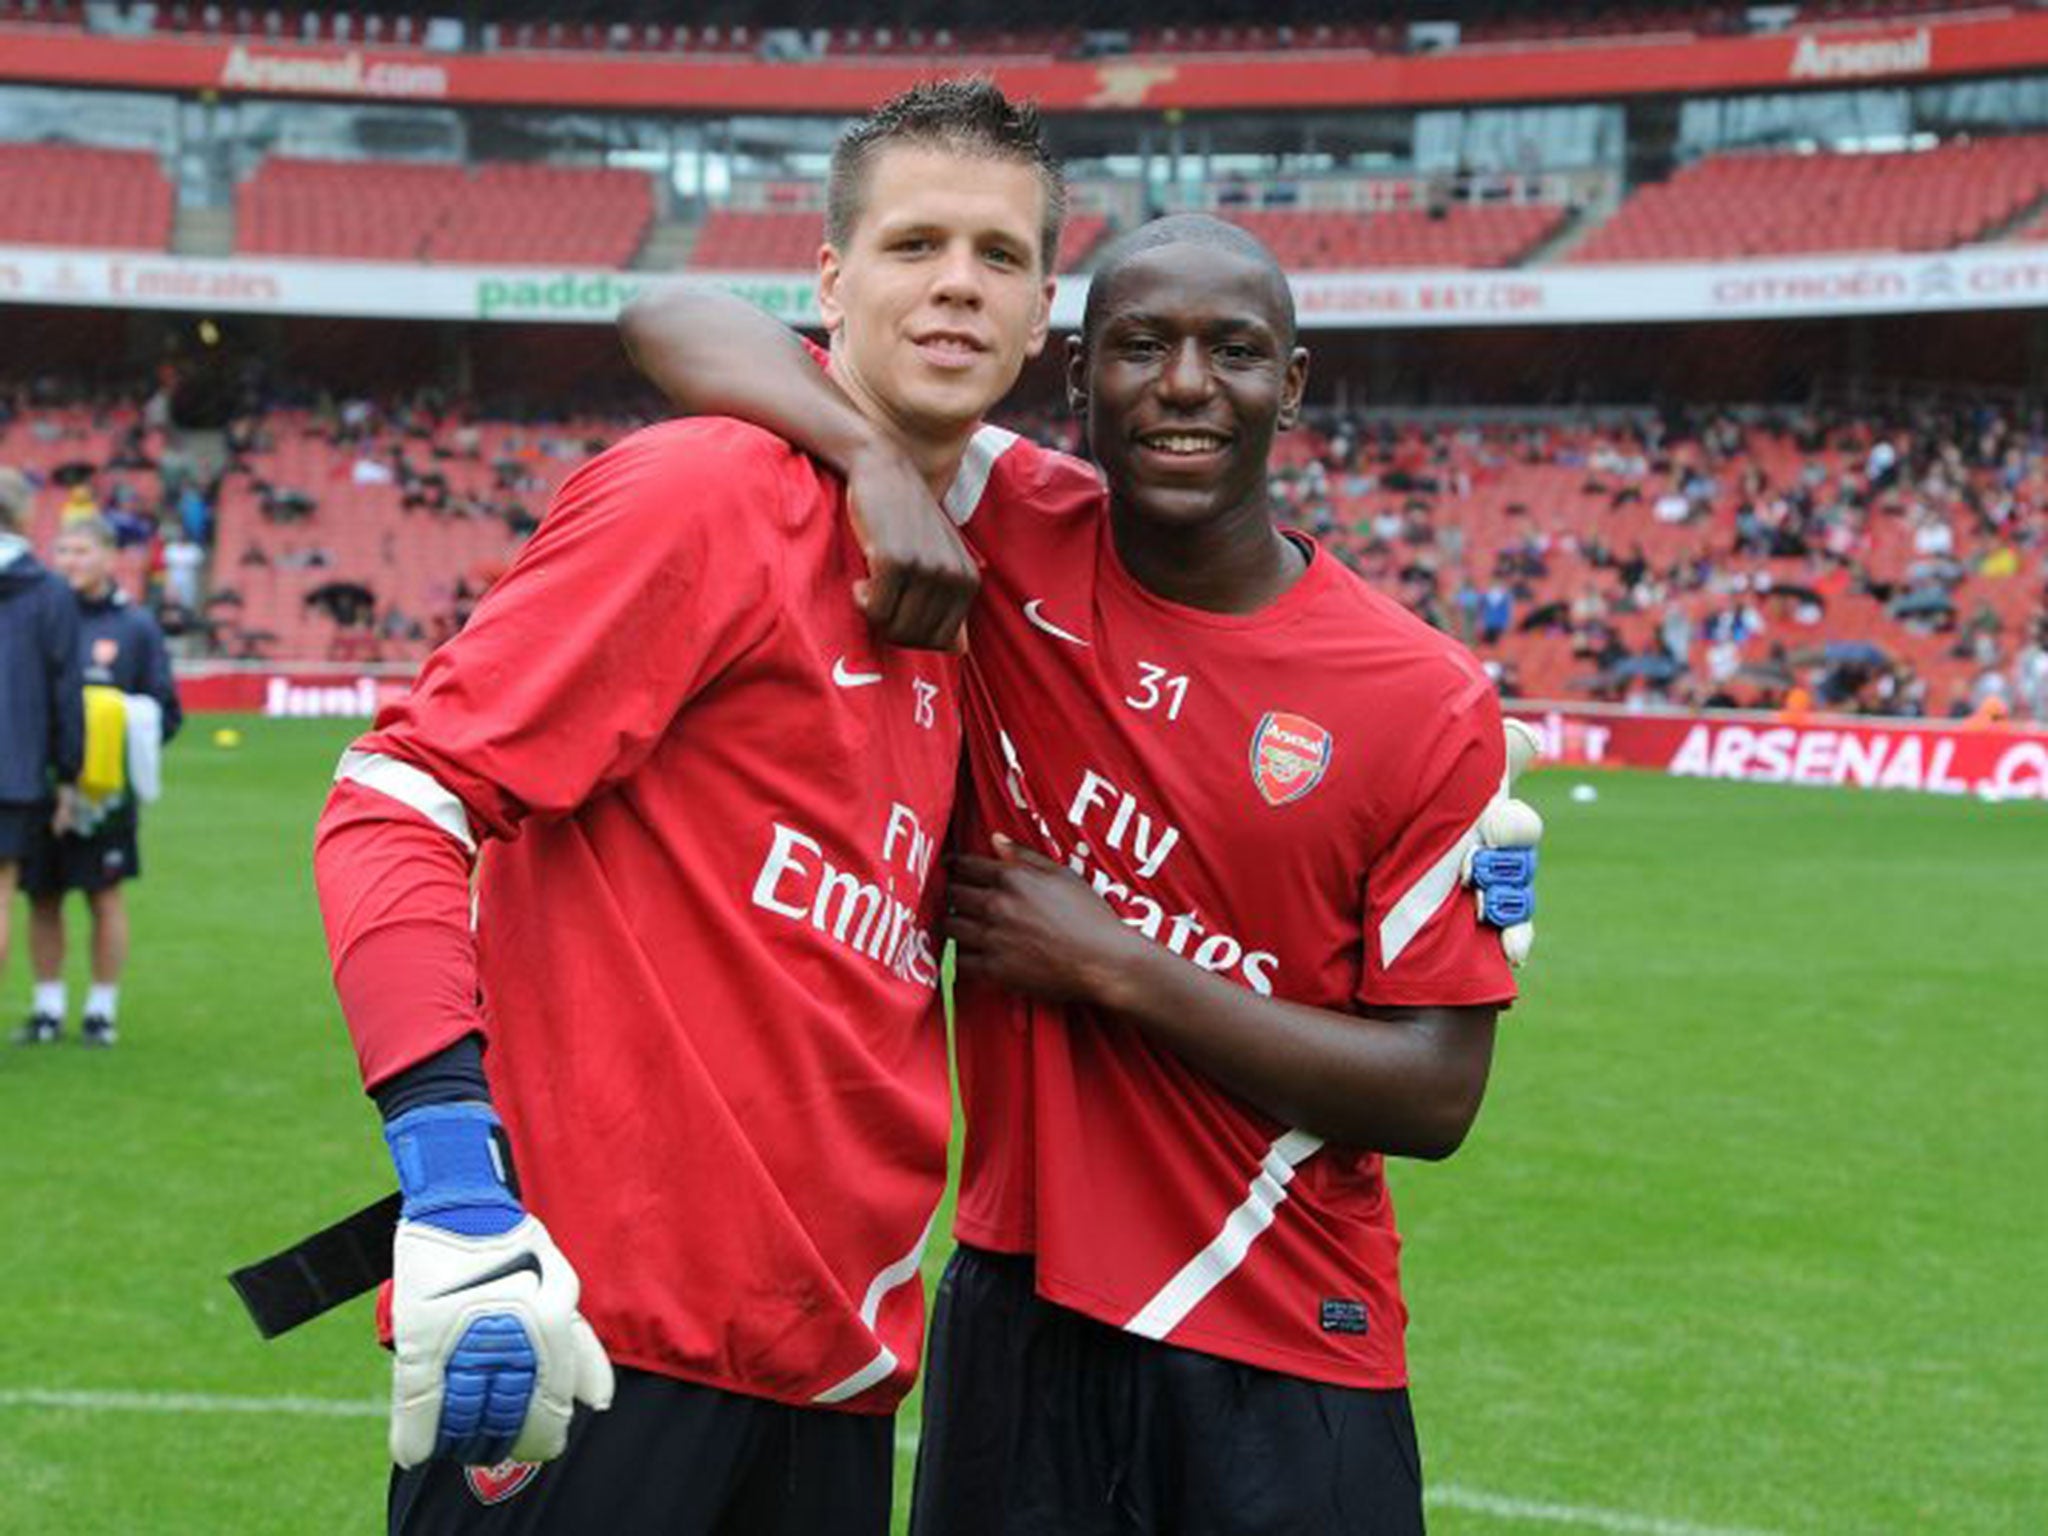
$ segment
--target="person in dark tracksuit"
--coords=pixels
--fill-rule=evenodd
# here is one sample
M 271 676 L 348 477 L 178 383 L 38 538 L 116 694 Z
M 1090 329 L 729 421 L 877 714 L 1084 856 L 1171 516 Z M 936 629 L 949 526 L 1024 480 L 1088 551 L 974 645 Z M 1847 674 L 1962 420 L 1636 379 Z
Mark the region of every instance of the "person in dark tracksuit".
M 108 1046 L 115 1042 L 119 986 L 130 943 L 122 885 L 140 875 L 138 794 L 126 780 L 118 791 L 94 799 L 81 792 L 69 829 L 41 839 L 23 866 L 22 884 L 31 902 L 30 949 L 35 978 L 34 1008 L 22 1036 L 27 1043 L 48 1043 L 60 1038 L 66 1012 L 64 899 L 71 890 L 84 893 L 92 920 L 91 987 L 83 1010 L 82 1037 L 88 1045 Z M 160 741 L 174 737 L 182 718 L 162 631 L 152 615 L 129 599 L 113 578 L 116 542 L 111 526 L 97 517 L 66 524 L 57 541 L 53 561 L 77 600 L 83 684 L 128 695 L 122 748 L 131 762 L 139 728 L 134 697 L 153 699 L 160 713 Z
M 4 972 L 9 947 L 11 910 L 23 858 L 47 831 L 53 817 L 68 813 L 83 754 L 83 708 L 78 609 L 64 581 L 35 560 L 22 530 L 31 497 L 30 485 L 20 472 L 0 467 L 0 972 Z

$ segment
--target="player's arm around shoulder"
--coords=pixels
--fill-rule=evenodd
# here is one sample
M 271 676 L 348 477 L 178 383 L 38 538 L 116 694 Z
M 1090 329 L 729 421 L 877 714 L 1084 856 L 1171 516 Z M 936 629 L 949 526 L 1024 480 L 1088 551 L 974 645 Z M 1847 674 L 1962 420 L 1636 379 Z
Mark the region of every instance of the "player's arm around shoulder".
M 618 322 L 628 356 L 678 410 L 745 420 L 793 444 L 845 478 L 850 516 L 869 574 L 854 595 L 870 624 L 891 644 L 953 650 L 979 584 L 978 567 L 948 514 L 904 449 L 889 433 L 862 413 L 828 375 L 824 356 L 791 330 L 730 293 L 677 281 L 648 289 L 627 305 Z

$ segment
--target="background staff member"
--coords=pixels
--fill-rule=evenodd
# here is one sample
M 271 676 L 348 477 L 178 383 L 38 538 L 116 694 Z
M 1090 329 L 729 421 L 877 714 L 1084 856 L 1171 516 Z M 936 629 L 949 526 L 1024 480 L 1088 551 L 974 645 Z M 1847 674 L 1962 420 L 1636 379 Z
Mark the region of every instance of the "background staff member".
M 114 580 L 115 536 L 106 520 L 94 516 L 67 524 L 55 544 L 55 564 L 76 599 L 82 676 L 85 687 L 112 690 L 124 698 L 100 716 L 96 730 L 118 731 L 119 739 L 108 746 L 119 780 L 109 793 L 81 796 L 68 829 L 40 839 L 22 874 L 31 902 L 30 951 L 36 979 L 31 1017 L 22 1034 L 23 1043 L 49 1043 L 59 1039 L 66 1011 L 64 894 L 83 891 L 92 919 L 91 986 L 83 1012 L 82 1038 L 89 1045 L 110 1046 L 115 1042 L 119 986 L 129 950 L 129 927 L 121 886 L 140 875 L 138 794 L 125 774 L 139 734 L 167 743 L 183 721 L 163 634 L 153 615 L 130 600 Z M 149 700 L 158 720 L 148 725 L 133 700 Z
M 52 814 L 52 782 L 69 787 L 79 771 L 84 747 L 76 608 L 57 577 L 37 562 L 20 530 L 33 494 L 28 481 L 18 470 L 0 468 L 0 971 L 4 971 L 9 947 L 12 902 L 22 858 Z

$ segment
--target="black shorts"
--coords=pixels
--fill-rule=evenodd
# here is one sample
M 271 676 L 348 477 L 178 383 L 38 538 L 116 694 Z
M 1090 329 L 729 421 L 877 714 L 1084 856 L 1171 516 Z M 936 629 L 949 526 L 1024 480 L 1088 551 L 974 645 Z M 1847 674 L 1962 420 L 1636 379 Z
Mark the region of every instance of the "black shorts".
M 961 1247 L 947 1267 L 933 1317 L 911 1524 L 912 1536 L 1344 1536 L 1419 1536 L 1423 1529 L 1419 1456 L 1407 1392 L 1330 1386 L 1163 1344 L 1104 1325 L 1036 1296 L 1032 1260 Z
M 603 1414 L 578 1407 L 564 1456 L 535 1468 L 511 1462 L 492 1469 L 466 1469 L 439 1461 L 392 1474 L 388 1530 L 395 1536 L 489 1533 L 493 1536 L 804 1536 L 888 1536 L 894 1459 L 894 1417 L 794 1407 L 628 1369 L 618 1369 L 614 1404 Z
M 0 801 L 0 863 L 26 861 L 39 842 L 48 837 L 48 823 L 54 811 L 53 804 Z
M 97 892 L 140 876 L 137 808 L 131 801 L 111 812 L 89 835 L 55 834 L 45 825 L 25 859 L 20 883 L 31 895 L 46 896 L 71 891 Z

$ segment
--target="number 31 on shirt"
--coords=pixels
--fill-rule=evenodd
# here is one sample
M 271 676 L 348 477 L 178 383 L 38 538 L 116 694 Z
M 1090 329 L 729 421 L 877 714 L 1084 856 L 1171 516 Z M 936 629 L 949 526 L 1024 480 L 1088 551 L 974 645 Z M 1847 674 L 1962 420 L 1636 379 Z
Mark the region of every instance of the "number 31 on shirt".
M 1172 674 L 1166 668 L 1141 660 L 1138 664 L 1140 675 L 1137 691 L 1123 700 L 1127 705 L 1142 712 L 1153 712 L 1163 704 L 1166 719 L 1177 720 L 1185 699 L 1189 680 L 1186 674 Z

